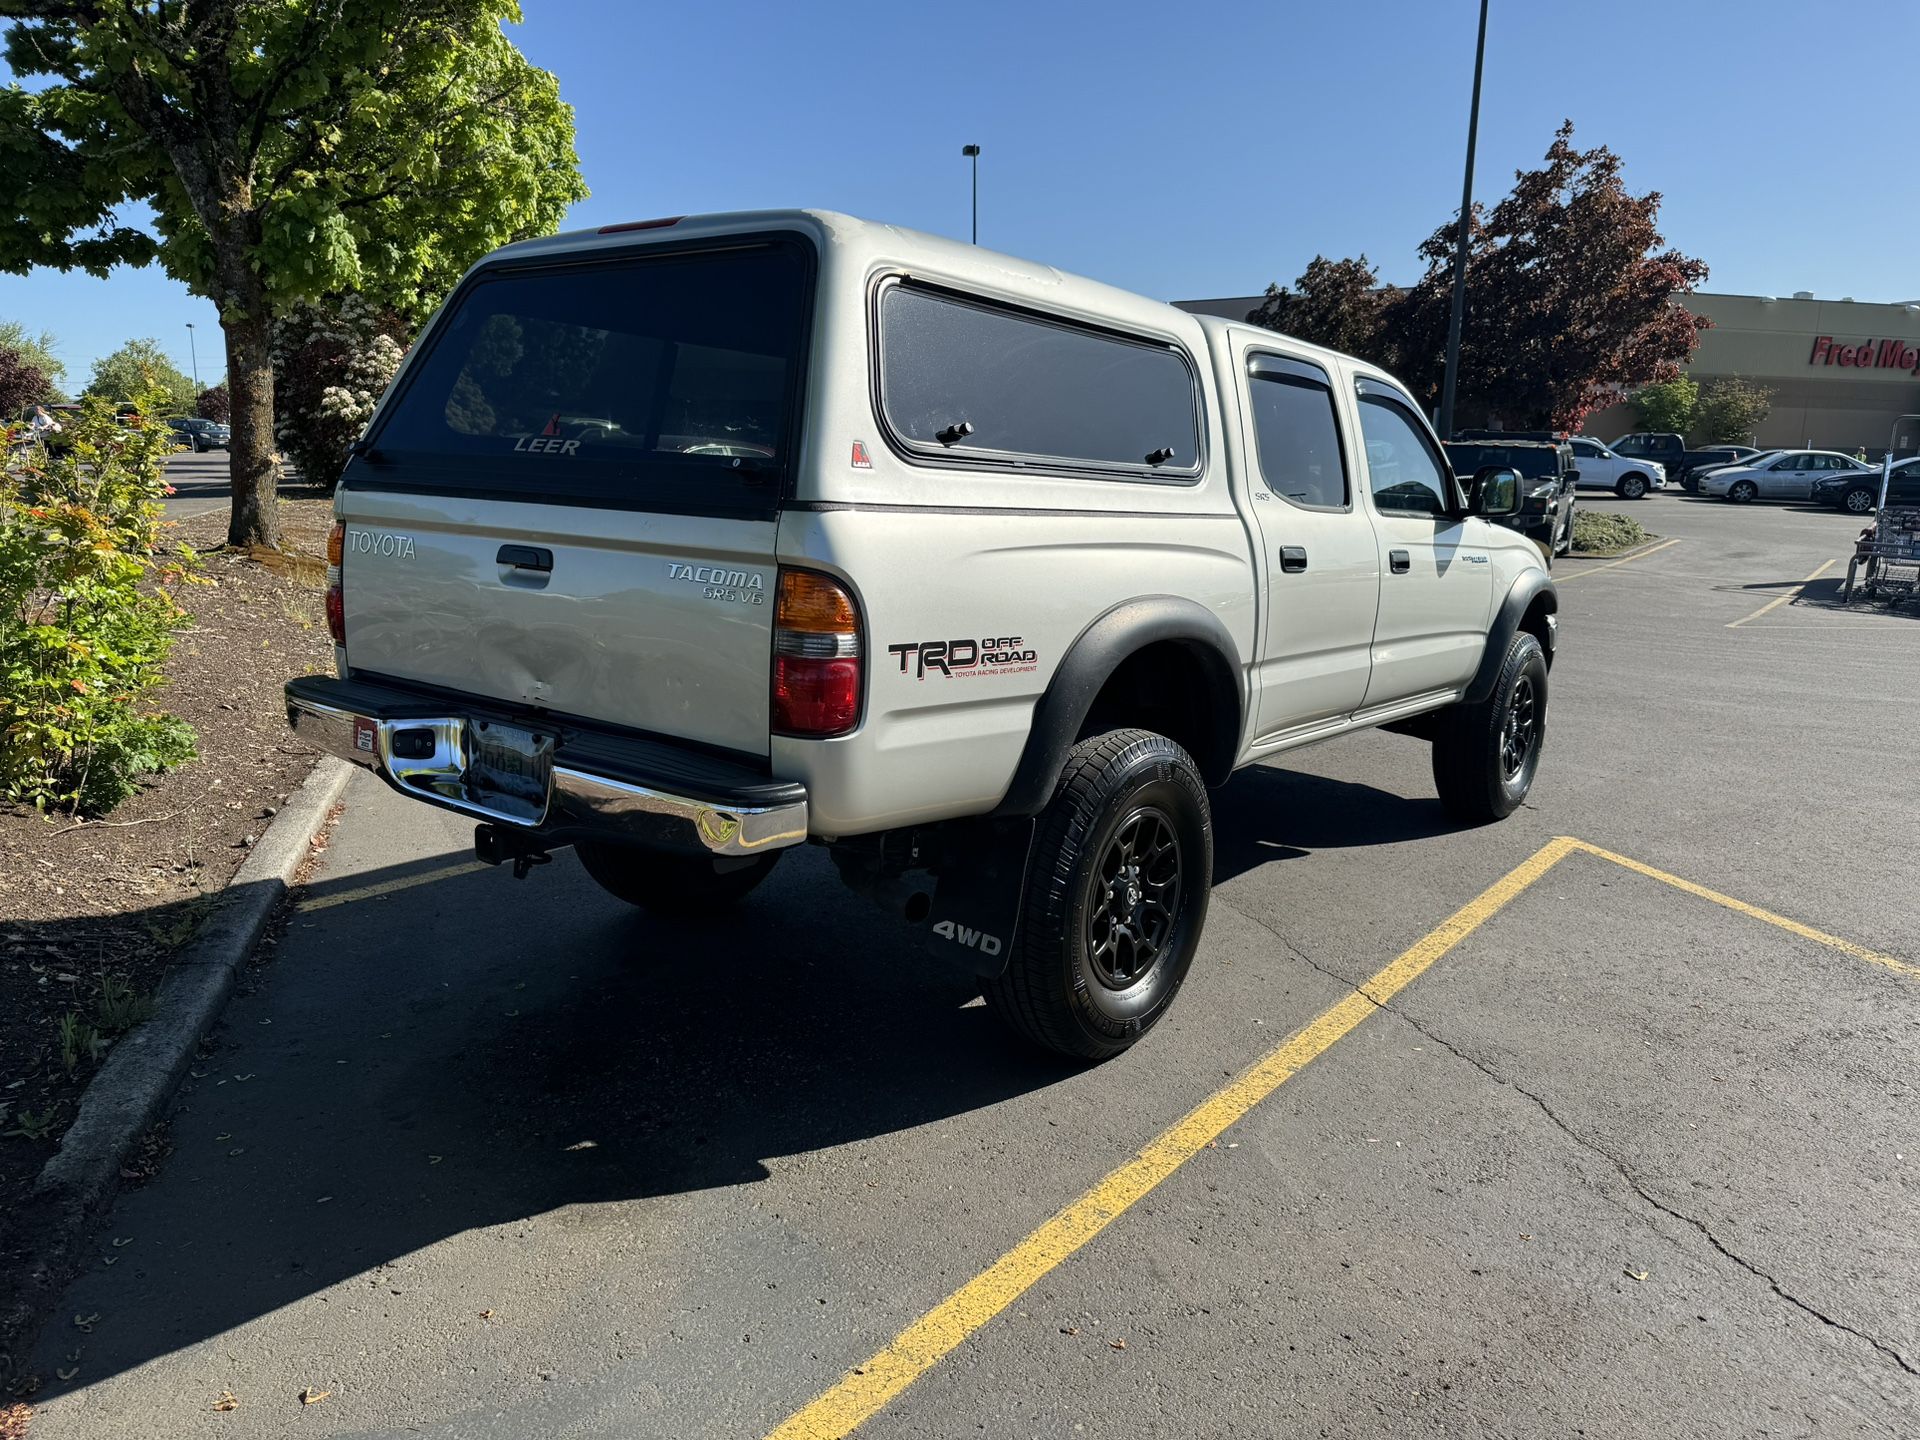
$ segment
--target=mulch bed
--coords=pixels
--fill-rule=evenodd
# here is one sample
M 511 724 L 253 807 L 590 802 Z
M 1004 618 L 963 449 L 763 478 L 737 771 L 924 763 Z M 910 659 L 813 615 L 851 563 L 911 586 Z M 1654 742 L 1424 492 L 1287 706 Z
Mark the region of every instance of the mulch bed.
M 96 1019 L 104 981 L 111 977 L 147 997 L 278 808 L 312 769 L 315 753 L 294 741 L 286 727 L 282 685 L 291 676 L 331 670 L 321 579 L 329 501 L 297 492 L 281 501 L 284 555 L 249 556 L 224 552 L 225 511 L 180 522 L 172 536 L 205 554 L 202 574 L 214 584 L 176 587 L 176 596 L 192 618 L 178 633 L 153 703 L 189 721 L 198 736 L 199 759 L 158 777 L 100 822 L 0 806 L 0 1132 L 18 1128 L 25 1117 L 53 1116 L 43 1139 L 0 1134 L 0 1232 L 69 1123 L 96 1062 L 84 1058 L 69 1072 L 63 1060 L 59 1028 L 63 1015 Z M 0 1234 L 0 1279 L 14 1260 Z

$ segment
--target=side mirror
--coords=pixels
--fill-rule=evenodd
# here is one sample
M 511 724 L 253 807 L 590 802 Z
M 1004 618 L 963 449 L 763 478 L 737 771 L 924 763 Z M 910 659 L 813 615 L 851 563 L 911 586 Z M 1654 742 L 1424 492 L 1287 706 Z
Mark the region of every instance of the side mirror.
M 1501 518 L 1516 514 L 1520 508 L 1521 500 L 1518 473 L 1507 467 L 1486 467 L 1476 473 L 1473 487 L 1474 513 L 1487 518 Z
M 1581 472 L 1576 468 L 1569 468 L 1564 475 L 1564 479 L 1570 484 L 1578 481 Z

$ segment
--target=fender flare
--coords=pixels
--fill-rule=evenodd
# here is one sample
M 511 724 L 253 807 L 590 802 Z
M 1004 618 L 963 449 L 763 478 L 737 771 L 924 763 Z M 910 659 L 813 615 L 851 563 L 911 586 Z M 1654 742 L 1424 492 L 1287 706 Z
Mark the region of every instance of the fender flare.
M 995 816 L 1024 816 L 1038 813 L 1051 799 L 1061 771 L 1104 684 L 1127 658 L 1152 643 L 1184 642 L 1206 673 L 1214 700 L 1215 763 L 1202 766 L 1208 784 L 1221 785 L 1230 774 L 1239 748 L 1245 701 L 1238 650 L 1219 616 L 1191 599 L 1162 595 L 1136 598 L 1113 606 L 1094 620 L 1071 645 L 1035 707 L 1023 753 Z
M 1510 644 L 1524 617 L 1537 599 L 1543 600 L 1545 612 L 1549 617 L 1557 615 L 1557 587 L 1544 571 L 1530 568 L 1514 581 L 1493 620 L 1480 663 L 1462 699 L 1465 704 L 1484 704 L 1492 694 Z M 1550 622 L 1545 648 L 1547 661 L 1551 665 L 1554 653 L 1553 628 Z

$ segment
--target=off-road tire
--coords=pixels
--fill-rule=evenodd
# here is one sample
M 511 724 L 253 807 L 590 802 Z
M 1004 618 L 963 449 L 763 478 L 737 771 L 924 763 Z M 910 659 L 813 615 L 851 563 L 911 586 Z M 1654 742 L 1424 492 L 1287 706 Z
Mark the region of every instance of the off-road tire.
M 1651 486 L 1648 477 L 1637 473 L 1630 473 L 1619 480 L 1616 486 L 1616 492 L 1620 498 L 1628 500 L 1637 500 L 1645 497 Z
M 1212 820 L 1204 782 L 1188 752 L 1165 735 L 1125 728 L 1084 739 L 1070 752 L 1051 801 L 1039 817 L 1030 857 L 1018 935 L 1005 970 L 983 986 L 987 1003 L 1019 1036 L 1062 1054 L 1090 1061 L 1106 1060 L 1131 1047 L 1162 1017 L 1184 981 L 1205 922 L 1212 874 Z M 1146 856 L 1137 901 L 1127 901 L 1125 850 L 1131 842 Z M 1137 966 L 1150 944 L 1116 939 L 1122 916 L 1144 936 L 1161 935 L 1144 964 L 1127 984 L 1128 961 Z M 1172 837 L 1173 892 L 1168 895 L 1165 846 L 1153 851 L 1154 836 Z M 1100 950 L 1089 937 L 1103 917 L 1106 923 Z
M 1741 504 L 1752 503 L 1758 496 L 1758 489 L 1754 482 L 1743 480 L 1736 482 L 1729 487 L 1726 498 L 1732 503 Z
M 1548 673 L 1544 652 L 1536 636 L 1522 630 L 1510 640 L 1497 682 L 1486 702 L 1456 705 L 1441 714 L 1432 746 L 1432 773 L 1443 806 L 1455 820 L 1469 824 L 1484 824 L 1507 817 L 1524 802 L 1536 775 L 1545 737 Z M 1525 704 L 1526 746 L 1517 769 L 1509 765 L 1509 749 L 1515 742 L 1516 708 Z
M 740 862 L 701 856 L 688 856 L 625 846 L 581 843 L 574 848 L 583 868 L 603 889 L 617 898 L 663 916 L 694 917 L 716 913 L 740 902 L 771 872 L 780 857 L 778 850 Z

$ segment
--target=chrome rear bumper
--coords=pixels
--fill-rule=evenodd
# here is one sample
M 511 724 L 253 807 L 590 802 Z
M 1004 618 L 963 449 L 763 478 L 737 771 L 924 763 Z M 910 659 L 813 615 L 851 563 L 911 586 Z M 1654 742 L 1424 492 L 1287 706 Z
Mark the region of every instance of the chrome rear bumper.
M 370 689 L 345 682 L 310 677 L 287 684 L 286 701 L 289 725 L 299 737 L 317 749 L 371 769 L 402 794 L 563 844 L 586 838 L 720 856 L 749 856 L 803 842 L 809 833 L 806 793 L 793 785 L 761 785 L 771 796 L 690 795 L 639 776 L 600 773 L 568 758 L 567 746 L 541 734 L 545 774 L 510 786 L 481 788 L 475 781 L 469 736 L 484 720 L 459 713 L 427 713 L 415 702 L 390 708 L 370 698 Z M 397 755 L 395 737 L 406 734 Z

